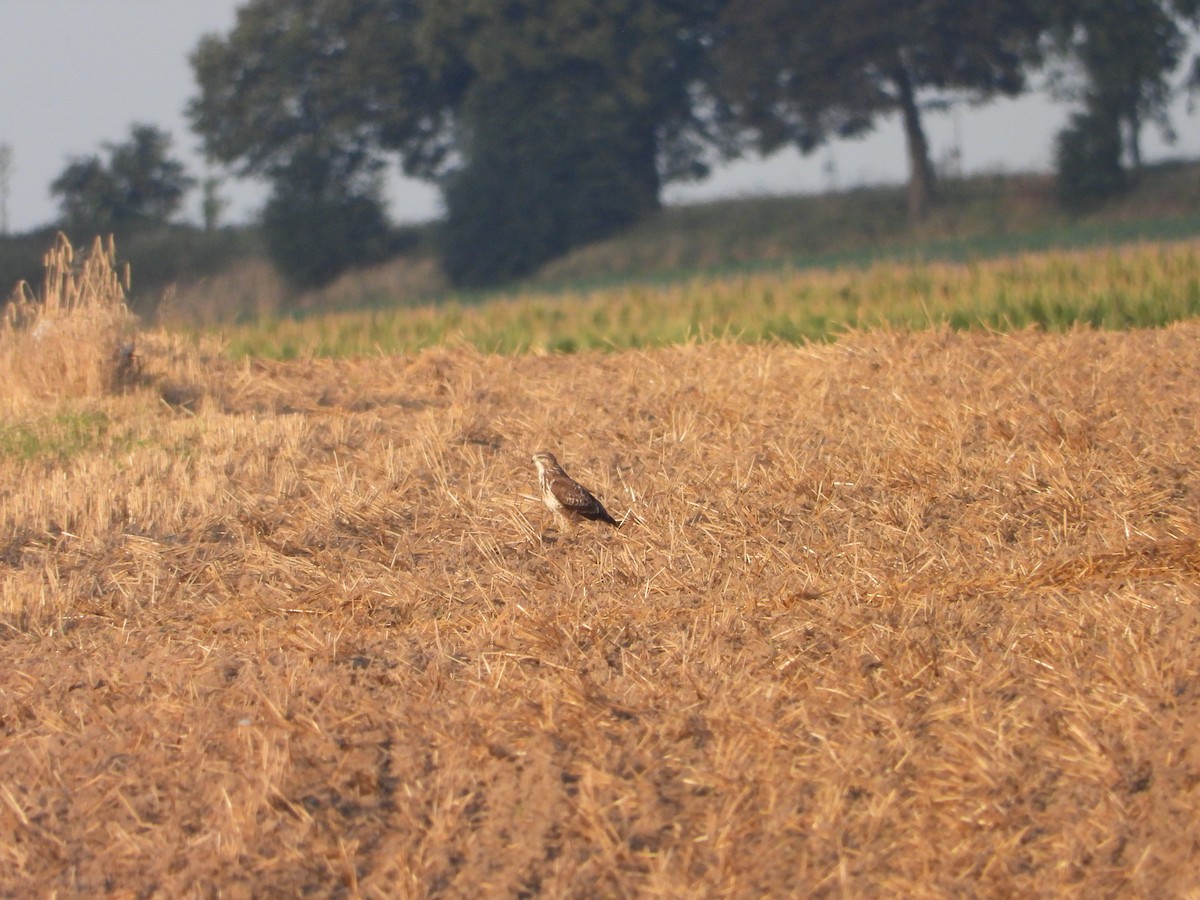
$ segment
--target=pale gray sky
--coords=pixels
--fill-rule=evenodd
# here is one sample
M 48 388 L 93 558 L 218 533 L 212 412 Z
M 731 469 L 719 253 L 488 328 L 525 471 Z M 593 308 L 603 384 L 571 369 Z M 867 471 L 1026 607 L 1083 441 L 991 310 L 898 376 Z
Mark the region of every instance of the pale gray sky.
M 126 140 L 131 122 L 151 123 L 173 134 L 175 152 L 198 177 L 207 172 L 197 139 L 188 129 L 182 110 L 196 90 L 187 58 L 203 33 L 229 31 L 242 0 L 0 0 L 0 32 L 6 39 L 0 62 L 4 101 L 0 106 L 0 142 L 10 145 L 14 154 L 7 213 L 10 230 L 20 232 L 51 222 L 58 214 L 48 186 L 73 157 L 99 153 L 101 143 Z M 797 192 L 903 180 L 906 166 L 899 124 L 885 119 L 868 139 L 836 144 L 807 158 L 786 151 L 766 160 L 746 160 L 725 167 L 703 183 L 671 186 L 665 195 L 670 203 L 734 195 Z M 1068 109 L 1039 95 L 927 118 L 934 158 L 942 160 L 957 143 L 965 172 L 1039 170 L 1049 168 L 1053 135 L 1066 119 Z M 432 187 L 395 176 L 389 183 L 390 212 L 397 221 L 423 221 L 438 214 L 438 196 Z M 1180 141 L 1167 148 L 1152 129 L 1145 137 L 1148 160 L 1168 155 L 1200 156 L 1200 114 L 1188 115 L 1181 100 L 1173 117 Z M 230 221 L 252 216 L 266 194 L 260 185 L 230 182 L 224 187 Z M 197 221 L 199 197 L 191 196 L 187 215 Z

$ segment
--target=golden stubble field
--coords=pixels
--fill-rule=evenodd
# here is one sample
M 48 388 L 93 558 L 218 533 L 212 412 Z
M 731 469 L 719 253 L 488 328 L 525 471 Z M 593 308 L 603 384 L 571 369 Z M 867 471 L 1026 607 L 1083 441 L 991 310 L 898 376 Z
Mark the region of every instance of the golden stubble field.
M 4 458 L 0 472 L 0 893 L 12 896 L 345 896 L 1188 895 L 1200 885 L 1200 502 L 1196 439 L 1200 410 L 1200 323 L 1149 331 L 996 334 L 869 331 L 820 347 L 702 344 L 645 352 L 507 358 L 448 348 L 405 357 L 270 364 L 203 358 L 152 334 L 138 348 L 156 385 L 88 402 L 104 412 L 104 439 L 66 457 Z M 537 498 L 530 452 L 547 446 L 627 524 L 559 536 Z

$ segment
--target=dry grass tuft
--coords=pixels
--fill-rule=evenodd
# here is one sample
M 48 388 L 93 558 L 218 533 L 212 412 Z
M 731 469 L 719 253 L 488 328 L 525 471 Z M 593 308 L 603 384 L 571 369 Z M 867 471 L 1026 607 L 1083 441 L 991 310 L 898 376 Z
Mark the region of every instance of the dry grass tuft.
M 140 364 L 134 345 L 134 320 L 124 304 L 129 284 L 128 267 L 119 272 L 113 241 L 96 238 L 89 252 L 77 256 L 66 236 L 60 233 L 44 259 L 45 271 L 40 293 L 35 294 L 23 280 L 16 287 L 0 318 L 0 377 L 7 386 L 3 398 L 10 411 L 52 399 L 90 397 L 137 382 Z
M 267 261 L 255 259 L 240 263 L 228 271 L 195 283 L 172 288 L 157 310 L 156 321 L 167 328 L 211 328 L 249 321 L 270 321 L 289 313 L 306 313 L 374 307 L 389 308 L 409 305 L 448 292 L 448 287 L 433 257 L 400 257 L 376 267 L 348 272 L 323 288 L 295 294 Z
M 857 332 L 828 347 L 707 343 L 659 350 L 504 358 L 458 348 L 366 360 L 234 363 L 165 342 L 159 353 L 206 401 L 189 410 L 144 391 L 103 401 L 103 433 L 68 455 L 0 456 L 0 834 L 0 893 L 228 894 L 730 896 L 1113 894 L 1171 896 L 1194 890 L 1200 862 L 1200 486 L 1195 434 L 1200 415 L 1200 325 L 1191 322 L 1149 332 Z M 529 451 L 549 445 L 627 526 L 556 537 L 537 498 Z

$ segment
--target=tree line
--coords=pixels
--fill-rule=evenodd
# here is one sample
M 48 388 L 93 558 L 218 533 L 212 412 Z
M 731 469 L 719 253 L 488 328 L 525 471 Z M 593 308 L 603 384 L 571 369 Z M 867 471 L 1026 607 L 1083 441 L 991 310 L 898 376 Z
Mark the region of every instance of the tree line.
M 209 156 L 240 175 L 266 178 L 272 187 L 262 221 L 269 249 L 284 273 L 311 285 L 386 254 L 388 227 L 381 196 L 381 177 L 388 164 L 439 186 L 445 210 L 439 242 L 445 271 L 459 285 L 486 285 L 522 276 L 568 249 L 624 229 L 658 208 L 665 183 L 702 177 L 721 160 L 793 146 L 807 153 L 829 141 L 861 135 L 894 113 L 903 127 L 908 158 L 908 212 L 919 220 L 937 200 L 937 178 L 926 137 L 925 116 L 955 99 L 977 102 L 1025 92 L 1036 72 L 1076 107 L 1055 145 L 1062 201 L 1078 208 L 1122 190 L 1137 174 L 1143 130 L 1150 123 L 1171 134 L 1166 112 L 1184 62 L 1186 84 L 1197 85 L 1200 66 L 1187 58 L 1189 36 L 1200 21 L 1200 0 L 776 0 L 247 0 L 229 33 L 205 36 L 190 57 L 198 88 L 187 113 Z M 168 156 L 166 135 L 139 125 L 126 145 L 109 146 L 108 164 L 95 157 L 74 162 L 53 185 L 67 219 L 134 223 L 169 216 L 192 182 Z

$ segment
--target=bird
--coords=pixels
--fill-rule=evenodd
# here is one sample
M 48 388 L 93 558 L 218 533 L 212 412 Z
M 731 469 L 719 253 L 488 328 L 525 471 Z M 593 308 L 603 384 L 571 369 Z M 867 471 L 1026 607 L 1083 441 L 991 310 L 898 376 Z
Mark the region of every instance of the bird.
M 620 527 L 620 523 L 611 516 L 600 502 L 586 489 L 567 474 L 552 453 L 542 450 L 532 455 L 532 459 L 537 469 L 539 485 L 544 503 L 565 529 L 582 519 L 604 522 L 614 527 Z

